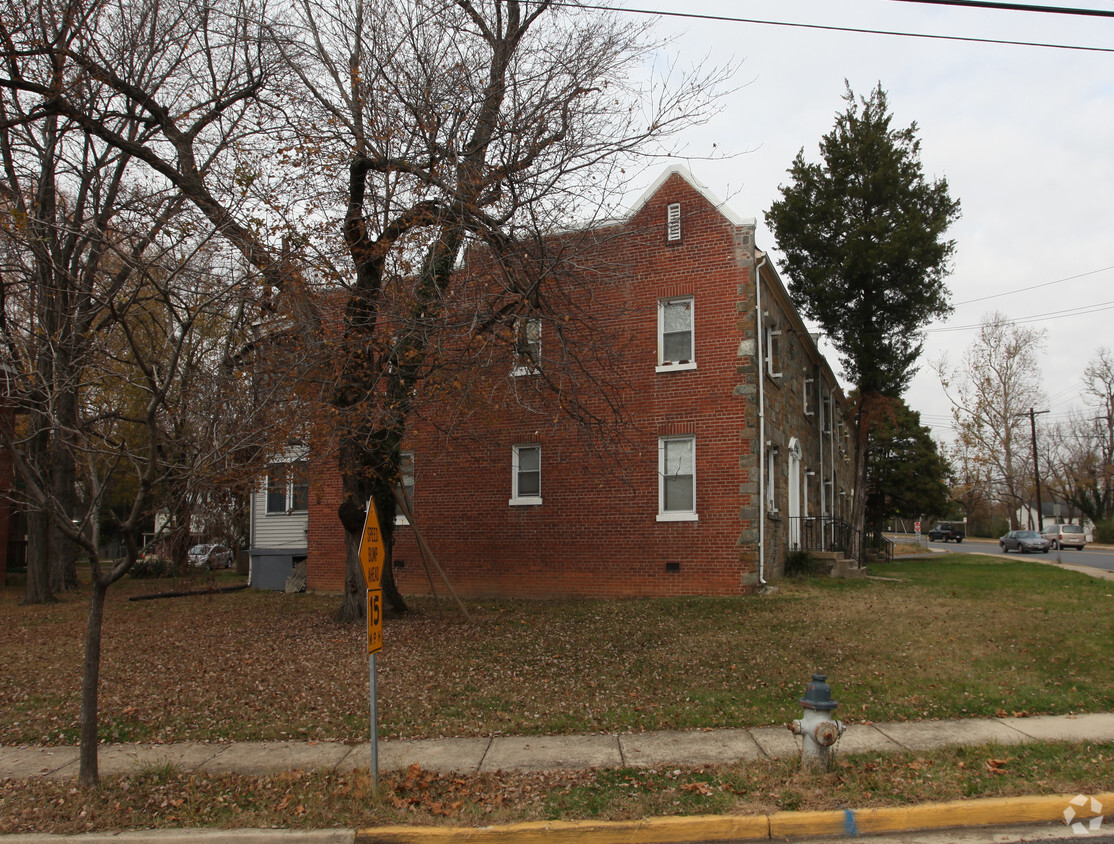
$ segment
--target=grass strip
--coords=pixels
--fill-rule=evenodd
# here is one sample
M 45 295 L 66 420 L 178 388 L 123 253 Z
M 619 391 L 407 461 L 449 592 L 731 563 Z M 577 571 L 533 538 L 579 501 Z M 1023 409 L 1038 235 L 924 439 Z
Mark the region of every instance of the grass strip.
M 795 762 L 784 760 L 733 765 L 465 775 L 433 773 L 417 767 L 383 774 L 376 793 L 366 773 L 294 772 L 268 777 L 190 775 L 166 767 L 120 777 L 106 777 L 98 787 L 84 790 L 70 782 L 10 779 L 0 784 L 0 834 L 27 832 L 71 834 L 141 828 L 355 828 L 384 825 L 481 826 L 536 820 L 633 820 L 650 817 L 731 814 L 739 815 L 899 806 L 975 798 L 1049 794 L 1091 794 L 1114 789 L 1114 744 L 1045 743 L 949 748 L 917 753 L 839 755 L 830 773 L 816 774 L 801 771 Z

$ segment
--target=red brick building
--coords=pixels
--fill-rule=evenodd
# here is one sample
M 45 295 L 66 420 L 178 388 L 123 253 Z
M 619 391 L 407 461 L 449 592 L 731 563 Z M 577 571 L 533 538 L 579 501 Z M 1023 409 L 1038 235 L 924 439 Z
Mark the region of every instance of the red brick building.
M 595 357 L 602 381 L 616 388 L 627 420 L 622 444 L 599 449 L 551 403 L 533 401 L 546 362 L 573 342 L 544 319 L 525 323 L 523 334 L 535 358 L 494 363 L 486 374 L 490 408 L 454 421 L 451 439 L 429 414 L 416 424 L 406 446 L 406 485 L 413 498 L 415 521 L 458 592 L 473 596 L 609 596 L 732 595 L 749 592 L 782 572 L 786 553 L 793 548 L 827 546 L 832 520 L 850 514 L 851 472 L 843 393 L 796 311 L 773 267 L 754 243 L 755 221 L 737 217 L 679 167 L 665 172 L 624 220 L 577 235 L 575 265 L 589 282 L 580 292 L 606 325 L 607 356 Z M 303 513 L 305 542 L 291 556 L 307 556 L 309 589 L 340 589 L 344 579 L 343 534 L 336 515 L 340 479 L 330 459 L 311 460 L 309 491 Z M 403 593 L 426 593 L 430 588 L 411 526 L 399 525 L 395 539 L 396 579 Z

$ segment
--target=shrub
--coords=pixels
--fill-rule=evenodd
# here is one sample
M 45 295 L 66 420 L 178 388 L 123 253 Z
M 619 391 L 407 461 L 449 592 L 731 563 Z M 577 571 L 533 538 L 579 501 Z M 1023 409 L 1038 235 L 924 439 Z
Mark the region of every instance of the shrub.
M 131 577 L 139 579 L 145 579 L 169 576 L 171 572 L 171 562 L 163 557 L 155 555 L 144 555 L 137 560 L 130 572 Z
M 1002 517 L 997 517 L 991 521 L 988 533 L 989 537 L 996 539 L 1006 533 L 1010 530 L 1010 525 L 1008 520 Z
M 786 577 L 814 577 L 818 572 L 817 562 L 807 550 L 795 550 L 788 553 L 785 560 L 784 572 Z
M 1114 519 L 1107 519 L 1096 524 L 1093 533 L 1093 538 L 1095 542 L 1106 544 L 1114 544 Z

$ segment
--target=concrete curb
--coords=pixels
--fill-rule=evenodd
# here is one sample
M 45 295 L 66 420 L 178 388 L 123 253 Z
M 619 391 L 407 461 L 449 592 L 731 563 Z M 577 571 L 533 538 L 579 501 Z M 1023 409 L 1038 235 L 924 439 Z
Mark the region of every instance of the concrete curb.
M 854 810 L 779 812 L 769 815 L 668 817 L 626 822 L 586 821 L 531 822 L 479 828 L 390 826 L 357 830 L 355 839 L 358 844 L 483 844 L 487 842 L 510 842 L 556 844 L 611 844 L 636 841 L 642 844 L 694 841 L 764 840 L 823 835 L 849 835 L 978 826 L 1061 821 L 1073 795 L 1062 795 L 975 799 L 909 806 Z M 1087 795 L 1105 806 L 1114 806 L 1114 792 Z M 1085 819 L 1095 816 L 1087 807 L 1075 807 L 1075 818 Z

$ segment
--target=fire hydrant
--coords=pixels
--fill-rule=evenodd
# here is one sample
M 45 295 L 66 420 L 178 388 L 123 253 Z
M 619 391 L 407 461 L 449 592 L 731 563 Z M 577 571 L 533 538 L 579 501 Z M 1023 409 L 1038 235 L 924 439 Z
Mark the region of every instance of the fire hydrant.
M 788 727 L 795 734 L 803 737 L 801 764 L 803 768 L 822 771 L 829 771 L 831 763 L 831 748 L 838 741 L 844 730 L 844 724 L 829 718 L 829 713 L 837 707 L 838 703 L 831 699 L 831 689 L 826 680 L 826 674 L 812 674 L 812 680 L 806 687 L 805 696 L 798 700 L 804 709 L 803 717 L 792 722 Z

